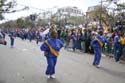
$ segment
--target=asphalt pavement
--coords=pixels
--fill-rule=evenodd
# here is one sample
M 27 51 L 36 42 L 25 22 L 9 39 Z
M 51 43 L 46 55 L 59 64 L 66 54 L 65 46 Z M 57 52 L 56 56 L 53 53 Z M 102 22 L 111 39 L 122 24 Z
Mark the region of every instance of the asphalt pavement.
M 45 75 L 46 65 L 47 67 L 46 59 L 43 54 L 44 53 L 40 51 L 40 47 L 41 43 L 40 42 L 38 46 L 35 42 L 36 41 L 30 42 L 28 40 L 24 41 L 18 38 L 15 39 L 15 44 L 14 48 L 11 48 L 10 45 L 9 38 L 7 38 L 8 44 L 7 46 L 0 45 L 0 83 L 125 83 L 125 64 L 123 63 L 115 63 L 113 59 L 113 58 L 106 57 L 102 57 L 101 64 L 101 68 L 97 68 L 92 65 L 93 59 L 93 55 L 84 53 L 79 51 L 74 52 L 63 49 L 61 50 L 56 67 L 56 79 L 47 79 Z

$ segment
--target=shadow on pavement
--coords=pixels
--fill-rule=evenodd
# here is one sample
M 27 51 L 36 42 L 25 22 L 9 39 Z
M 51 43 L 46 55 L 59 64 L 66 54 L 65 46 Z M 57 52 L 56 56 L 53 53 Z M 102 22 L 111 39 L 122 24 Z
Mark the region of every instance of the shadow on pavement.
M 112 75 L 113 76 L 114 76 L 125 79 L 125 72 L 121 72 L 115 71 L 108 69 L 107 69 L 103 67 L 100 68 L 100 69 L 108 74 Z
M 56 79 L 47 79 L 47 83 L 62 83 Z

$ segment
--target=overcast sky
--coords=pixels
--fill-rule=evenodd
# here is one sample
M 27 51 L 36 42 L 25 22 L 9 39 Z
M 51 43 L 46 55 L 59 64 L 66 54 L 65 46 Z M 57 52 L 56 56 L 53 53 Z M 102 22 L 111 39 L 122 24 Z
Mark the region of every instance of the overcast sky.
M 30 7 L 33 7 L 46 10 L 46 9 L 56 7 L 60 8 L 61 7 L 71 6 L 74 7 L 75 6 L 82 10 L 84 12 L 86 12 L 88 7 L 91 6 L 93 6 L 99 4 L 99 2 L 102 0 L 16 0 L 18 4 L 22 4 Z M 12 20 L 16 19 L 20 17 L 24 17 L 29 15 L 29 14 L 41 12 L 42 11 L 38 10 L 30 8 L 31 9 L 23 11 L 10 14 L 5 14 L 5 20 L 7 21 L 8 20 Z M 19 9 L 24 7 L 20 5 L 17 5 L 16 9 Z M 125 2 L 125 0 L 120 0 L 123 1 Z

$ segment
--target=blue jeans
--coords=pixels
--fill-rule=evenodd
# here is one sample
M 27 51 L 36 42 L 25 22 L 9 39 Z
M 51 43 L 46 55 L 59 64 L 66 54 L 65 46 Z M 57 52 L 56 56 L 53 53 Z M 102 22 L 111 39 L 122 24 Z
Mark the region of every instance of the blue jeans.
M 94 58 L 93 65 L 99 65 L 100 64 L 101 56 L 101 50 L 102 52 L 101 48 L 94 48 Z
M 14 40 L 15 39 L 11 38 L 11 46 L 14 46 Z
M 124 57 L 125 55 L 125 44 L 123 47 L 123 52 L 122 53 Z
M 73 41 L 73 47 L 72 48 L 74 52 L 75 50 L 77 45 L 77 41 Z
M 46 71 L 46 75 L 51 75 L 55 74 L 55 68 L 57 60 L 57 58 L 55 57 L 46 57 L 47 59 L 47 63 L 48 65 Z
M 116 62 L 118 62 L 120 58 L 122 55 L 122 46 L 114 46 L 114 57 Z
M 107 53 L 112 53 L 112 45 L 109 45 L 108 43 L 107 48 Z
M 69 44 L 69 43 L 70 42 L 66 41 L 65 49 L 68 48 Z
M 36 39 L 36 44 L 38 44 L 40 40 L 41 39 Z
M 122 54 L 123 58 L 122 56 L 122 59 L 125 60 L 125 45 L 123 45 Z

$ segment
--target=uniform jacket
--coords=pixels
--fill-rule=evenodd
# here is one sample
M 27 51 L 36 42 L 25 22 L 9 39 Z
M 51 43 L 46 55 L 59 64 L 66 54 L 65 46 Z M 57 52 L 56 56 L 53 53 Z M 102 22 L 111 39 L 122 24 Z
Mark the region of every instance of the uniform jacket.
M 94 38 L 92 41 L 92 46 L 95 48 L 101 48 L 101 47 L 97 40 Z M 105 37 L 99 35 L 95 36 L 103 43 L 104 43 L 108 42 Z
M 49 44 L 50 44 L 53 49 L 59 52 L 60 50 L 63 46 L 63 44 L 61 40 L 57 39 L 50 38 L 47 40 Z M 48 53 L 44 56 L 49 57 L 56 57 L 50 50 L 46 43 L 44 42 L 41 46 L 40 48 L 42 52 L 43 51 L 47 52 Z
M 119 41 L 120 38 L 117 34 L 114 39 L 114 46 L 119 46 L 117 47 L 121 46 L 120 42 Z

